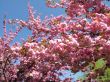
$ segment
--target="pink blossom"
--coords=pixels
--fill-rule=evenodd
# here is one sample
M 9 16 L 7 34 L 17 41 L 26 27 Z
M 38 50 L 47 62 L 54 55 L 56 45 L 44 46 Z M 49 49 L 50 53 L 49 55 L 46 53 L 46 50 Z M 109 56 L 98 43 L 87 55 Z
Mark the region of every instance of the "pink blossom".
M 48 7 L 54 8 L 59 7 L 64 8 L 67 15 L 68 16 L 62 16 L 62 15 L 55 17 L 51 16 L 51 18 L 47 17 L 43 20 L 41 20 L 40 16 L 35 17 L 34 14 L 33 9 L 29 3 L 28 6 L 28 10 L 29 16 L 27 21 L 15 19 L 17 20 L 11 20 L 7 21 L 4 18 L 3 25 L 4 32 L 3 37 L 0 37 L 0 70 L 4 72 L 0 74 L 1 74 L 0 79 L 1 82 L 4 81 L 6 82 L 15 80 L 20 82 L 23 81 L 27 82 L 28 79 L 31 82 L 48 82 L 52 81 L 57 82 L 71 82 L 72 78 L 68 78 L 63 81 L 60 80 L 58 72 L 60 70 L 69 70 L 77 72 L 77 71 L 82 70 L 86 67 L 88 66 L 83 63 L 88 63 L 97 61 L 98 58 L 104 57 L 106 60 L 109 55 L 110 51 L 110 26 L 109 22 L 110 22 L 109 8 L 103 4 L 104 3 L 100 0 L 61 0 L 61 2 L 55 2 L 55 4 L 53 4 L 52 0 L 47 0 L 46 4 L 47 4 Z M 14 44 L 10 47 L 10 43 L 15 37 L 22 29 L 23 28 L 28 28 L 32 33 L 32 34 L 28 39 L 23 42 L 19 44 Z M 14 32 L 10 31 L 9 34 L 6 29 L 7 23 L 12 24 L 19 24 L 18 28 L 16 28 L 16 32 Z M 90 71 L 90 76 L 94 76 L 94 72 Z M 17 60 L 18 59 L 19 59 L 20 64 L 15 64 Z M 12 60 L 16 60 L 13 64 Z

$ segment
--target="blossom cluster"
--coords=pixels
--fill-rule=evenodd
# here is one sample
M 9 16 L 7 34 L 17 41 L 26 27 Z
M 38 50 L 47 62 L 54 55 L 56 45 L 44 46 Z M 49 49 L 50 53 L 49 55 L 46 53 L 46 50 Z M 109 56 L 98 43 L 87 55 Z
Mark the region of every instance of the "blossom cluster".
M 20 81 L 21 82 L 23 81 L 28 82 L 71 82 L 70 79 L 66 79 L 63 81 L 60 80 L 59 77 L 62 74 L 58 73 L 58 71 L 63 69 L 64 70 L 71 70 L 72 72 L 76 72 L 80 70 L 84 70 L 84 68 L 89 64 L 87 63 L 95 61 L 102 57 L 109 61 L 110 55 L 109 57 L 110 49 L 110 8 L 105 5 L 102 0 L 61 0 L 60 3 L 56 3 L 55 5 L 52 5 L 50 0 L 47 0 L 47 5 L 52 8 L 57 7 L 61 7 L 65 8 L 67 15 L 68 16 L 62 16 L 62 15 L 55 17 L 50 18 L 46 17 L 42 22 L 39 16 L 35 17 L 31 6 L 29 4 L 28 6 L 29 14 L 29 18 L 27 21 L 19 20 L 4 20 L 4 35 L 0 40 L 0 81 L 4 81 L 7 82 L 11 81 L 16 82 Z M 31 32 L 32 30 L 32 36 L 22 43 L 23 44 L 16 43 L 11 46 L 10 47 L 10 43 L 17 34 L 23 28 L 28 28 Z M 18 24 L 18 28 L 17 28 L 15 33 L 11 32 L 10 32 L 9 36 L 6 32 L 6 23 L 13 24 L 11 23 L 16 23 Z M 18 59 L 20 63 L 16 65 L 16 63 L 17 58 Z

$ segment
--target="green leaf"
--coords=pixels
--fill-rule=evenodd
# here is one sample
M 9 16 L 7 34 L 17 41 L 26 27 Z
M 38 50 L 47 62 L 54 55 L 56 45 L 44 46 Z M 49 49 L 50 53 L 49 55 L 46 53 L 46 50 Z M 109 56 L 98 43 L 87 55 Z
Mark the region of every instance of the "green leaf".
M 105 76 L 108 76 L 106 77 L 110 79 L 110 68 L 107 68 L 105 71 Z
M 106 66 L 106 61 L 105 63 L 104 58 L 102 58 L 96 61 L 94 70 L 101 69 Z

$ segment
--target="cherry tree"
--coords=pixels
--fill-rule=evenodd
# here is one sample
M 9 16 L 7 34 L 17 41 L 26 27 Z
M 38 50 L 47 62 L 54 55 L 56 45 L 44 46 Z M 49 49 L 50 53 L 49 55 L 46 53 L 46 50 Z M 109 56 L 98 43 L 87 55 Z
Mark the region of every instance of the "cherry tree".
M 98 76 L 102 76 L 101 72 L 102 68 L 100 68 L 100 66 L 105 67 L 103 70 L 107 68 L 109 72 L 110 62 L 110 55 L 109 57 L 110 51 L 110 8 L 104 4 L 104 0 L 60 0 L 56 2 L 55 0 L 47 0 L 46 3 L 47 6 L 53 8 L 59 7 L 65 9 L 66 16 L 61 15 L 56 17 L 47 17 L 43 20 L 40 19 L 40 16 L 35 17 L 34 12 L 32 7 L 29 3 L 28 6 L 28 10 L 29 16 L 27 21 L 22 20 L 18 19 L 6 20 L 4 17 L 3 25 L 4 33 L 3 37 L 0 38 L 0 81 L 3 82 L 57 82 L 72 82 L 72 78 L 68 78 L 62 81 L 62 80 L 58 77 L 62 75 L 62 73 L 57 71 L 64 70 L 70 70 L 74 73 L 79 72 L 77 71 L 82 70 L 84 72 L 90 70 L 88 74 L 85 79 L 85 81 L 96 82 L 100 79 L 97 79 Z M 10 46 L 10 43 L 17 35 L 23 28 L 27 28 L 33 33 L 27 39 L 21 43 L 14 43 L 14 44 Z M 16 33 L 11 31 L 8 34 L 6 28 L 6 24 L 15 24 L 17 25 L 16 29 Z M 103 60 L 100 62 L 105 64 L 98 66 L 97 65 L 97 62 L 99 64 L 100 60 Z M 19 60 L 20 64 L 16 64 L 17 60 Z M 91 64 L 95 69 L 91 70 Z M 80 80 L 76 82 L 81 82 Z

